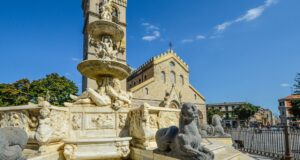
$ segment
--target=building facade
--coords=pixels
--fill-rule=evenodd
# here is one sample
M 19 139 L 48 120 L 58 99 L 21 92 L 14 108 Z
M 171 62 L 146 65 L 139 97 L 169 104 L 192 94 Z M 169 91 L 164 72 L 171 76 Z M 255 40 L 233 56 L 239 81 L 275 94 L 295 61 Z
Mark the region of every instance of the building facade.
M 300 100 L 300 95 L 296 95 L 298 94 L 294 95 L 290 95 L 286 97 L 282 98 L 278 100 L 279 104 L 279 107 L 278 108 L 280 112 L 280 119 L 281 125 L 289 124 L 290 122 L 290 118 L 294 117 L 293 116 L 291 112 L 289 110 L 292 106 L 291 101 L 294 100 Z M 300 122 L 297 122 L 299 126 Z
M 267 127 L 272 126 L 277 124 L 275 123 L 274 122 L 274 117 L 272 111 L 268 109 L 260 108 L 254 115 L 250 117 L 249 122 L 250 120 L 250 126 L 255 127 Z
M 107 0 L 82 0 L 82 6 L 84 18 L 84 25 L 83 32 L 84 36 L 83 57 L 84 60 L 90 60 L 97 59 L 96 57 L 97 49 L 98 48 L 93 45 L 93 39 L 89 36 L 88 32 L 88 28 L 89 24 L 90 24 L 101 19 L 101 10 L 100 6 Z M 126 20 L 126 16 L 127 0 L 111 0 L 112 2 L 113 9 L 112 10 L 111 9 L 113 22 L 118 24 L 121 27 L 124 32 L 124 37 L 122 41 L 118 44 L 113 44 L 119 46 L 122 51 L 117 54 L 117 60 L 126 63 L 126 24 L 127 24 Z M 95 81 L 87 78 L 83 76 L 82 85 L 82 89 L 84 92 L 87 88 L 91 88 L 96 89 L 97 85 Z M 126 81 L 125 79 L 122 83 L 123 90 L 124 89 L 126 88 Z
M 215 109 L 220 110 L 223 114 L 223 122 L 222 122 L 224 126 L 229 127 L 237 127 L 238 125 L 238 121 L 237 123 L 236 117 L 233 111 L 234 111 L 235 108 L 243 107 L 242 106 L 248 103 L 246 102 L 226 102 L 222 103 L 216 103 L 208 104 L 206 105 L 207 109 L 207 111 Z
M 139 106 L 146 102 L 153 106 L 158 106 L 162 107 L 175 108 L 179 109 L 182 103 L 186 103 L 187 102 L 191 103 L 196 104 L 199 110 L 199 115 L 201 123 L 206 123 L 206 117 L 205 98 L 190 84 L 189 79 L 189 67 L 174 51 L 170 49 L 166 52 L 160 55 L 154 57 L 141 66 L 136 70 L 128 77 L 127 82 L 127 89 L 133 93 L 133 105 L 138 107 Z

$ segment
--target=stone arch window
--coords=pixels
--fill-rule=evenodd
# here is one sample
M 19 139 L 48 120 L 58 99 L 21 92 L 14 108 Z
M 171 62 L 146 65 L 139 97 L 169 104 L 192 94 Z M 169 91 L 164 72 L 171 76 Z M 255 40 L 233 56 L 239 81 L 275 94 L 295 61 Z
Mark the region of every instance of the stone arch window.
M 161 81 L 164 83 L 166 83 L 166 75 L 164 71 L 161 71 L 160 76 Z
M 144 75 L 144 80 L 147 80 L 147 75 Z
M 175 63 L 172 61 L 170 61 L 169 65 L 170 63 L 170 67 L 175 67 Z
M 182 75 L 180 75 L 180 82 L 183 86 L 184 84 L 184 76 Z
M 176 73 L 173 71 L 171 71 L 170 76 L 171 83 L 174 84 L 176 83 Z
M 147 96 L 149 93 L 149 89 L 147 88 L 145 88 L 145 92 Z
M 194 94 L 194 99 L 197 100 L 197 96 L 198 95 Z
M 174 100 L 172 101 L 171 102 L 169 106 L 169 108 L 177 109 L 181 108 L 178 106 L 180 106 L 178 102 Z
M 112 21 L 116 23 L 120 22 L 119 21 L 119 9 L 115 6 L 113 6 L 112 9 Z

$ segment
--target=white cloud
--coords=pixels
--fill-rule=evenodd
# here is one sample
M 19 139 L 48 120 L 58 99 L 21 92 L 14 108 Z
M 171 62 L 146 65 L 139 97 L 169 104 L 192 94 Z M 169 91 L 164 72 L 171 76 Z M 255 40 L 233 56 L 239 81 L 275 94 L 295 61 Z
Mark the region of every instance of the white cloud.
M 149 41 L 151 41 L 155 40 L 160 37 L 160 32 L 158 31 L 153 31 L 151 35 L 149 35 L 142 37 L 143 40 L 151 42 Z
M 233 23 L 231 22 L 225 22 L 221 24 L 216 26 L 216 30 L 219 32 L 221 32 L 225 30 L 226 28 L 227 30 L 227 26 L 228 27 Z
M 159 27 L 156 26 L 149 23 L 142 23 L 142 26 L 146 27 L 146 30 L 159 30 Z
M 224 22 L 216 26 L 215 28 L 218 34 L 219 33 L 225 31 L 226 29 L 235 23 L 242 22 L 249 22 L 254 20 L 261 16 L 266 9 L 272 5 L 278 2 L 276 1 L 278 0 L 265 0 L 264 4 L 261 5 L 255 8 L 249 9 L 245 14 L 240 16 L 234 20 Z
M 283 83 L 279 85 L 282 87 L 290 87 L 292 86 L 288 83 Z
M 180 42 L 185 43 L 190 43 L 194 41 L 193 39 L 184 39 Z
M 78 58 L 72 57 L 71 60 L 75 62 L 80 62 L 80 59 Z
M 160 28 L 156 26 L 149 23 L 142 23 L 141 25 L 145 27 L 146 35 L 142 37 L 142 40 L 150 42 L 155 40 L 159 38 L 160 38 L 161 34 L 160 33 Z
M 206 39 L 206 37 L 202 35 L 197 35 L 196 38 L 197 40 L 201 40 Z
M 259 7 L 248 10 L 246 14 L 235 20 L 235 22 L 246 21 L 250 21 L 254 20 L 262 15 L 263 12 L 265 11 L 266 7 L 264 4 L 263 6 L 259 6 Z

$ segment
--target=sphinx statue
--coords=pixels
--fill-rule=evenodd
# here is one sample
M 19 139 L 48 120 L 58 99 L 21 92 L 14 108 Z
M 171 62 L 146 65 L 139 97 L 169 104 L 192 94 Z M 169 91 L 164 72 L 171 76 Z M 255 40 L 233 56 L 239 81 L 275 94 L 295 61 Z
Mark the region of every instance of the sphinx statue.
M 232 136 L 226 133 L 225 132 L 221 122 L 222 122 L 222 120 L 221 116 L 220 116 L 216 114 L 212 116 L 212 124 L 210 125 L 205 125 L 201 126 L 201 135 L 204 137 L 230 137 Z
M 230 135 L 226 133 L 225 132 L 223 127 L 221 123 L 222 121 L 222 120 L 221 116 L 217 115 L 213 115 L 212 120 L 212 126 L 213 130 L 212 132 L 213 136 L 218 137 L 230 137 Z
M 1 128 L 0 131 L 0 159 L 3 160 L 26 160 L 26 158 L 22 157 L 22 151 L 24 150 L 28 140 L 28 136 L 26 132 L 23 129 L 14 127 L 8 127 L 6 128 Z
M 201 145 L 201 137 L 198 118 L 198 113 L 197 107 L 189 103 L 185 103 L 182 107 L 180 114 L 179 124 L 179 128 L 175 126 L 171 126 L 170 128 L 165 128 L 158 130 L 155 137 L 158 148 L 155 151 L 155 152 L 176 158 L 184 160 L 188 159 L 191 160 L 214 160 L 214 154 L 205 147 Z

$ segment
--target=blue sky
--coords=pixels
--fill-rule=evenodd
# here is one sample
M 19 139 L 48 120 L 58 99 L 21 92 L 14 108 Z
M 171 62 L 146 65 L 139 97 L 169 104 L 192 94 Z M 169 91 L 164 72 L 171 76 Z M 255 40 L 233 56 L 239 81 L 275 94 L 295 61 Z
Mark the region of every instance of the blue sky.
M 187 1 L 177 0 L 129 0 L 127 16 L 128 23 L 127 38 L 128 62 L 134 69 L 150 58 L 168 49 L 168 45 L 171 40 L 175 50 L 190 66 L 191 83 L 206 97 L 208 103 L 231 101 L 246 101 L 269 108 L 277 113 L 277 100 L 291 93 L 290 87 L 293 83 L 294 78 L 300 67 L 300 17 L 300 0 L 241 0 L 237 1 L 211 0 L 191 0 Z M 10 83 L 22 78 L 26 77 L 32 80 L 40 78 L 49 73 L 56 72 L 66 76 L 76 82 L 80 88 L 81 77 L 75 68 L 82 57 L 82 38 L 83 18 L 81 8 L 81 0 L 54 0 L 48 1 L 26 0 L 17 0 L 15 1 L 3 1 L 0 6 L 0 65 L 0 83 Z

